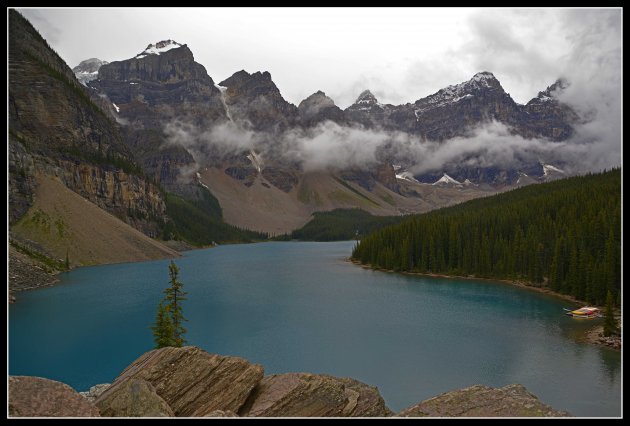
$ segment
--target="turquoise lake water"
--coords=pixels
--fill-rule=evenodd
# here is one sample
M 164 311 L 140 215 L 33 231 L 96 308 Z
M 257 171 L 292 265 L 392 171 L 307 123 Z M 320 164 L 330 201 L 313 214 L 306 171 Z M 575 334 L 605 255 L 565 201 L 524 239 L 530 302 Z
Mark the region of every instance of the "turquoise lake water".
M 520 382 L 547 404 L 579 416 L 621 416 L 621 353 L 577 342 L 571 337 L 598 320 L 581 321 L 564 316 L 562 309 L 573 305 L 549 296 L 494 282 L 409 276 L 366 270 L 343 260 L 350 255 L 353 242 L 320 243 L 278 242 L 243 245 L 229 245 L 187 252 L 176 261 L 188 300 L 184 302 L 188 342 L 212 353 L 240 356 L 264 366 L 266 374 L 289 372 L 310 372 L 352 377 L 378 388 L 388 405 L 394 412 L 443 392 L 476 384 L 498 387 Z M 9 372 L 13 375 L 34 375 L 62 381 L 81 391 L 97 383 L 111 382 L 133 360 L 153 347 L 151 327 L 164 288 L 168 286 L 168 260 L 80 268 L 61 275 L 61 283 L 53 287 L 19 293 L 17 303 L 9 306 Z

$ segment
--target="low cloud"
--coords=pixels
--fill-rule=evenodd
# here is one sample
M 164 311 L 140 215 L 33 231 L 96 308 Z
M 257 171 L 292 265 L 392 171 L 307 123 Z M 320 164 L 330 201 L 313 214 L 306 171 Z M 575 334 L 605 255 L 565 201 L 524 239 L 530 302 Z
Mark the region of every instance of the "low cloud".
M 386 162 L 403 165 L 415 174 L 436 173 L 455 167 L 479 168 L 496 167 L 503 169 L 514 168 L 525 168 L 537 162 L 560 164 L 570 173 L 578 173 L 590 169 L 593 162 L 605 164 L 606 159 L 600 157 L 600 146 L 593 143 L 577 143 L 573 140 L 554 142 L 543 139 L 528 139 L 513 134 L 506 125 L 496 122 L 487 123 L 470 131 L 466 135 L 439 142 L 426 140 L 403 132 L 368 129 L 361 127 L 341 126 L 332 122 L 326 122 L 309 129 L 296 128 L 279 135 L 272 135 L 245 130 L 231 122 L 221 124 L 204 131 L 185 123 L 177 121 L 168 124 L 165 129 L 169 143 L 183 146 L 191 153 L 199 165 L 210 165 L 254 150 L 265 158 L 267 164 L 299 164 L 304 171 L 341 170 L 350 168 L 371 169 L 379 163 Z

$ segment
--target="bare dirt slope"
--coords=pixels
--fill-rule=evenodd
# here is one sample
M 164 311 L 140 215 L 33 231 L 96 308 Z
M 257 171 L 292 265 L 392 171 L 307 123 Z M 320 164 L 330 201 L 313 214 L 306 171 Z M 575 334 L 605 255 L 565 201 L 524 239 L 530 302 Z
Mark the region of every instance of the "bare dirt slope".
M 66 187 L 54 177 L 38 174 L 36 188 L 33 199 L 33 205 L 20 221 L 10 228 L 11 237 L 30 246 L 39 248 L 53 259 L 65 260 L 67 255 L 71 266 L 138 261 L 163 258 L 178 257 L 179 253 L 148 237 L 109 213 L 103 210 Z
M 437 187 L 432 185 L 411 183 L 400 180 L 403 195 L 393 192 L 378 182 L 371 192 L 352 182 L 344 181 L 332 173 L 320 172 L 312 172 L 301 175 L 299 182 L 290 192 L 286 193 L 275 187 L 259 174 L 249 187 L 227 175 L 222 169 L 209 167 L 204 169 L 200 174 L 202 183 L 207 185 L 220 202 L 226 222 L 240 227 L 269 233 L 273 235 L 288 233 L 306 224 L 312 217 L 312 213 L 318 211 L 329 211 L 338 208 L 359 208 L 379 216 L 420 213 L 495 193 L 475 187 L 462 189 Z

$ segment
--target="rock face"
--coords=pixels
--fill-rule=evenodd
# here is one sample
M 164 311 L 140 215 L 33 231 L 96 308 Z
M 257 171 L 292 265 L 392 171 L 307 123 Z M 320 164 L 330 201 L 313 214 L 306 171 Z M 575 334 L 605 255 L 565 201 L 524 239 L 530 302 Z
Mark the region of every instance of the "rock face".
M 318 91 L 302 101 L 298 107 L 302 126 L 309 127 L 325 121 L 332 121 L 341 125 L 345 124 L 347 120 L 343 111 L 335 105 L 333 100 L 327 96 L 322 91 Z
M 472 386 L 464 389 L 447 392 L 436 397 L 424 401 L 400 412 L 395 416 L 406 417 L 534 417 L 562 417 L 571 416 L 567 412 L 555 410 L 551 407 L 543 403 L 523 386 L 518 384 L 514 384 L 499 388 L 493 388 L 481 385 Z
M 578 122 L 579 118 L 577 114 L 567 105 L 560 102 L 558 98 L 568 86 L 568 82 L 564 79 L 560 79 L 543 91 L 539 92 L 538 96 L 529 101 L 523 108 L 524 114 L 522 118 L 524 124 L 521 128 L 521 132 L 524 136 L 531 137 L 541 136 L 550 140 L 557 141 L 565 140 L 575 134 L 571 124 Z
M 219 86 L 226 87 L 225 100 L 234 120 L 254 130 L 275 133 L 283 131 L 297 124 L 299 113 L 296 106 L 284 100 L 279 90 L 272 80 L 269 72 L 258 72 L 251 74 L 242 70 L 237 72 L 227 79 L 221 82 Z
M 122 372 L 107 391 L 96 400 L 97 405 L 111 394 L 118 392 L 119 388 L 126 386 L 129 380 L 136 379 L 147 381 L 155 388 L 155 392 L 170 406 L 175 416 L 203 416 L 217 410 L 238 412 L 253 389 L 263 377 L 263 368 L 259 365 L 251 364 L 242 358 L 213 355 L 195 347 L 174 348 L 170 347 L 147 352 L 135 361 Z
M 269 417 L 357 417 L 387 416 L 391 413 L 384 403 L 377 390 L 353 379 L 341 379 L 331 376 L 302 373 L 289 373 L 265 377 L 255 389 L 246 404 L 239 412 L 240 416 Z
M 43 378 L 23 376 L 9 376 L 8 412 L 10 417 L 99 417 L 99 410 L 69 386 L 63 383 Z
M 109 392 L 109 388 L 102 392 L 95 402 L 100 411 L 101 416 L 112 417 L 171 417 L 175 415 L 169 406 L 156 392 L 152 384 L 144 380 L 138 379 L 127 379 L 120 382 Z
M 60 176 L 67 187 L 93 201 L 101 207 L 126 220 L 128 211 L 135 210 L 145 217 L 160 217 L 165 210 L 159 189 L 144 179 L 130 149 L 124 142 L 121 132 L 110 116 L 93 101 L 90 91 L 77 80 L 72 71 L 23 16 L 11 8 L 9 12 L 9 24 L 11 36 L 9 40 L 9 203 L 11 224 L 23 216 L 31 205 L 35 173 L 54 174 Z M 157 226 L 155 219 L 128 223 L 153 233 Z
M 347 119 L 352 123 L 356 123 L 364 126 L 368 128 L 387 128 L 388 118 L 396 109 L 393 105 L 379 103 L 377 99 L 369 90 L 364 90 L 359 96 L 355 102 L 344 111 Z
M 203 66 L 195 61 L 192 52 L 188 47 L 172 40 L 165 40 L 148 46 L 144 51 L 132 58 L 103 65 L 99 70 L 98 78 L 88 84 L 99 94 L 107 96 L 117 107 L 116 118 L 126 124 L 124 131 L 126 140 L 141 164 L 146 173 L 169 190 L 183 195 L 189 188 L 180 188 L 180 184 L 191 184 L 190 177 L 179 172 L 196 169 L 195 159 L 184 147 L 167 142 L 166 128 L 174 122 L 205 129 L 228 120 L 221 93 Z

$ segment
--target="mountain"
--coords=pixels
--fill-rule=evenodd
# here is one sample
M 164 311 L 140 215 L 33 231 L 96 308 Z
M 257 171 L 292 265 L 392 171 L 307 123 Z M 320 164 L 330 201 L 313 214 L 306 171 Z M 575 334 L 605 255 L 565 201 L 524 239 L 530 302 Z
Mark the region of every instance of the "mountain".
M 474 128 L 494 121 L 502 123 L 515 133 L 524 137 L 543 137 L 555 134 L 556 140 L 568 137 L 573 116 L 567 106 L 556 99 L 562 84 L 544 91 L 553 100 L 545 111 L 515 103 L 491 72 L 479 72 L 468 81 L 447 87 L 415 102 L 401 105 L 382 104 L 369 89 L 362 92 L 354 104 L 342 111 L 323 91 L 317 91 L 296 106 L 285 100 L 268 71 L 249 72 L 241 70 L 217 84 L 194 58 L 187 45 L 170 39 L 149 46 L 132 58 L 100 66 L 98 78 L 87 83 L 97 96 L 111 102 L 110 112 L 123 127 L 125 140 L 145 172 L 168 190 L 191 202 L 199 202 L 203 197 L 200 188 L 206 187 L 217 199 L 228 223 L 273 234 L 288 232 L 306 223 L 313 212 L 338 208 L 360 207 L 374 214 L 388 215 L 422 211 L 514 186 L 522 172 L 539 181 L 545 180 L 542 164 L 523 161 L 520 166 L 488 165 L 482 167 L 465 165 L 476 163 L 473 157 L 417 176 L 409 172 L 413 165 L 408 158 L 398 156 L 394 141 L 377 152 L 374 165 L 304 171 L 301 156 L 287 157 L 287 144 L 298 138 L 310 138 L 327 128 L 349 128 L 404 132 L 419 138 L 440 143 L 454 137 L 468 135 Z M 445 175 L 451 177 L 449 182 L 440 181 Z M 400 170 L 394 170 L 393 164 L 400 165 Z
M 189 181 L 182 182 L 180 178 L 181 169 L 195 169 L 195 159 L 182 145 L 168 144 L 164 126 L 178 119 L 204 128 L 214 123 L 228 120 L 220 91 L 202 65 L 197 63 L 187 45 L 168 39 L 148 46 L 136 56 L 127 60 L 111 62 L 100 67 L 97 79 L 90 81 L 89 85 L 97 94 L 106 96 L 116 107 L 115 117 L 123 124 L 127 143 L 142 165 L 144 171 L 167 189 L 196 198 L 200 197 L 196 188 L 188 185 Z
M 94 80 L 98 77 L 98 71 L 102 65 L 108 64 L 108 61 L 103 61 L 97 58 L 90 58 L 79 63 L 76 67 L 72 68 L 72 70 L 76 77 L 82 84 L 87 86 L 87 82 Z
M 466 137 L 473 130 L 481 125 L 496 122 L 506 125 L 513 134 L 528 138 L 542 138 L 553 141 L 564 141 L 573 135 L 573 125 L 579 120 L 578 115 L 567 105 L 559 101 L 558 97 L 568 85 L 562 78 L 524 105 L 517 104 L 504 89 L 492 73 L 485 71 L 474 75 L 470 80 L 443 88 L 435 93 L 411 103 L 395 106 L 380 103 L 370 91 L 366 90 L 359 97 L 356 102 L 344 111 L 349 121 L 366 127 L 405 132 L 427 140 L 440 142 L 456 137 Z M 481 167 L 464 166 L 466 161 L 443 165 L 444 170 L 438 170 L 414 176 L 419 181 L 429 183 L 435 182 L 445 172 L 462 182 L 467 178 L 473 182 L 501 186 L 515 184 L 521 171 L 544 181 L 543 171 L 537 161 L 532 162 L 524 159 L 519 166 L 506 167 L 498 164 Z M 392 162 L 405 164 L 406 158 L 392 158 Z M 463 160 L 474 160 L 470 157 Z
M 93 101 L 87 89 L 76 79 L 72 71 L 22 15 L 11 9 L 9 13 L 9 112 L 9 222 L 14 223 L 24 215 L 32 204 L 36 174 L 57 175 L 65 186 L 150 235 L 157 235 L 158 222 L 149 218 L 161 216 L 166 208 L 158 187 L 145 179 L 114 120 Z M 137 219 L 130 217 L 130 211 Z

